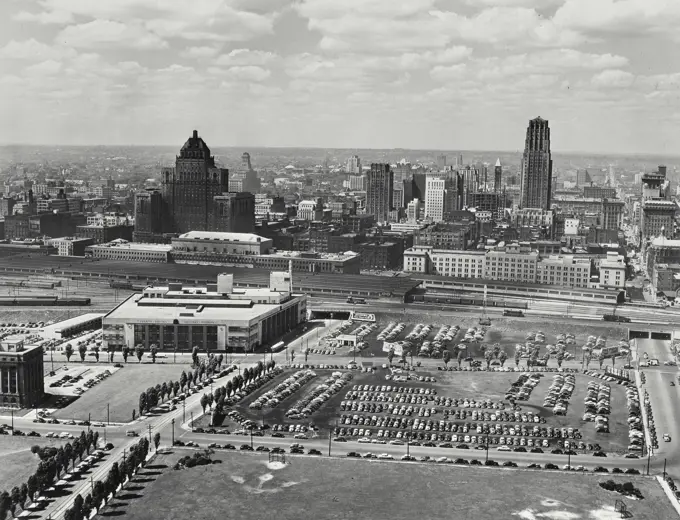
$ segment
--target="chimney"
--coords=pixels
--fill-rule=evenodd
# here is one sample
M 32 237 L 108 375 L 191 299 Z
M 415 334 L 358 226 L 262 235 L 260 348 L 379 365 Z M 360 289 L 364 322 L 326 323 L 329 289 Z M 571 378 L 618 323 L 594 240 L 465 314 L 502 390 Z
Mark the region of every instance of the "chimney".
M 196 139 L 198 138 L 198 134 L 197 130 L 193 130 L 193 138 Z

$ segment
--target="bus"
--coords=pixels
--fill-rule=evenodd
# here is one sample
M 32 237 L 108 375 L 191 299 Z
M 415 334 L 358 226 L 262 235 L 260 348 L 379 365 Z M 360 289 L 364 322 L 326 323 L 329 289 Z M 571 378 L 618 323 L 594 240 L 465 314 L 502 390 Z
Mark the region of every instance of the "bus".
M 524 317 L 524 315 L 523 311 L 519 310 L 508 309 L 504 309 L 503 316 L 520 317 Z
M 347 303 L 350 304 L 366 304 L 366 300 L 364 298 L 360 298 L 349 296 L 347 299 Z
M 612 322 L 629 323 L 631 322 L 631 319 L 627 317 L 619 315 L 611 314 L 607 314 L 603 315 L 603 320 Z
M 285 343 L 283 342 L 279 342 L 277 343 L 271 347 L 271 352 L 273 352 L 273 353 L 282 351 L 285 347 Z

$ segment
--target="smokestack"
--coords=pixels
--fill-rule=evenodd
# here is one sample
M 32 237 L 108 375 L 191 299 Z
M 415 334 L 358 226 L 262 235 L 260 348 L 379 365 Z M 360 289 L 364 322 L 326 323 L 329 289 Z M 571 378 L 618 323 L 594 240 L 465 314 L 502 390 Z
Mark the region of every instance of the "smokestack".
M 289 260 L 289 271 L 290 287 L 289 291 L 292 295 L 293 291 L 293 264 L 292 260 L 293 259 Z

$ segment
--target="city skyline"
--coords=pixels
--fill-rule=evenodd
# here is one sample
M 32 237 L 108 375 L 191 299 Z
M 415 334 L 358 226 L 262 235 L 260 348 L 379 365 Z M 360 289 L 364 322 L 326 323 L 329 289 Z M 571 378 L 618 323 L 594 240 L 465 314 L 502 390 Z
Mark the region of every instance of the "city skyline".
M 525 121 L 540 116 L 552 121 L 555 152 L 672 154 L 680 142 L 674 130 L 680 116 L 677 105 L 680 58 L 673 53 L 674 23 L 680 19 L 680 9 L 661 0 L 599 0 L 585 4 L 580 0 L 486 0 L 482 2 L 421 0 L 397 7 L 387 0 L 356 1 L 345 10 L 326 0 L 198 1 L 189 13 L 180 1 L 151 7 L 140 0 L 95 3 L 72 0 L 43 0 L 0 5 L 0 58 L 5 74 L 0 82 L 0 115 L 10 123 L 0 135 L 0 142 L 69 145 L 124 144 L 171 145 L 184 137 L 188 129 L 197 128 L 216 146 L 412 149 L 520 150 Z

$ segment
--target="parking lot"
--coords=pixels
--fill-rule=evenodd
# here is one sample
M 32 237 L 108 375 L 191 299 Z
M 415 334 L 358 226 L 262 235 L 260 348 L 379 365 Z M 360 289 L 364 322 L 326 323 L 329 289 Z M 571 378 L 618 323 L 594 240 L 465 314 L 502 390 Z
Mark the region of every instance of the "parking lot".
M 641 448 L 641 424 L 634 408 L 635 390 L 613 380 L 601 379 L 595 371 L 592 375 L 567 372 L 486 371 L 479 369 L 445 372 L 419 370 L 402 372 L 396 375 L 382 368 L 367 371 L 313 367 L 289 369 L 234 406 L 222 424 L 213 426 L 249 436 L 252 426 L 258 435 L 303 438 L 326 436 L 375 444 L 406 444 L 428 446 L 473 448 L 489 445 L 490 449 L 564 453 L 614 453 L 639 455 Z M 208 429 L 210 419 L 206 416 L 196 425 Z
M 54 395 L 58 398 L 63 396 L 67 398 L 79 396 L 85 393 L 115 373 L 119 369 L 112 365 L 108 366 L 86 365 L 65 365 L 55 370 L 55 376 L 45 376 L 45 383 L 46 392 Z

